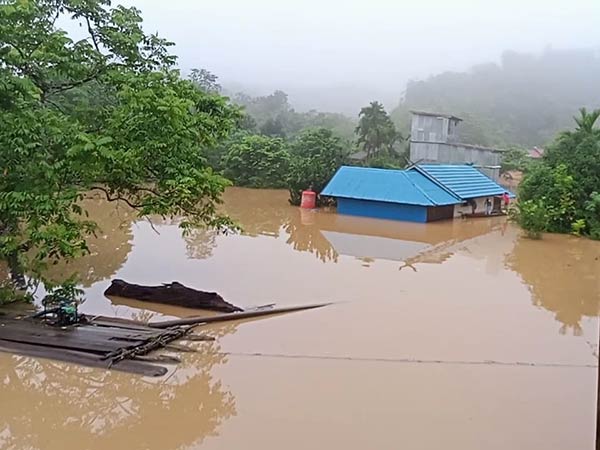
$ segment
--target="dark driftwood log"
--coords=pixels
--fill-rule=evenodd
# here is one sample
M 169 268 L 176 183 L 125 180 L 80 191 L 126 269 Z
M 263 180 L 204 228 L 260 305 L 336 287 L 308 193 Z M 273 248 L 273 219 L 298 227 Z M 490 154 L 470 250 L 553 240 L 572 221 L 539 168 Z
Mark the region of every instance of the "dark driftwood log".
M 225 301 L 220 295 L 214 292 L 206 292 L 193 289 L 185 286 L 178 282 L 174 282 L 157 286 L 146 286 L 127 283 L 126 281 L 115 279 L 103 294 L 107 296 L 119 296 L 138 300 L 192 308 L 209 310 L 221 312 L 239 312 L 244 310 Z

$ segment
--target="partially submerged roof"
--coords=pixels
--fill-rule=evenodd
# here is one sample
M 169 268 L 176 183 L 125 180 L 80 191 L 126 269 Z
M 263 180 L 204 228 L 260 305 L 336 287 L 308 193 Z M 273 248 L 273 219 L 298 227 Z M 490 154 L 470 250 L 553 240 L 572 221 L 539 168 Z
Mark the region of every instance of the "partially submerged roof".
M 459 198 L 443 188 L 418 171 L 409 171 L 343 166 L 336 173 L 320 195 L 335 197 L 386 202 L 423 206 L 440 206 L 456 204 L 462 202 Z
M 457 164 L 453 165 L 445 164 L 420 164 L 412 168 L 411 171 L 424 174 L 444 187 L 459 198 L 464 200 L 481 197 L 502 195 L 503 193 L 508 191 L 471 165 L 465 164 Z
M 420 115 L 436 117 L 440 117 L 457 120 L 458 121 L 462 121 L 462 119 L 456 116 L 448 114 L 443 113 L 429 112 L 415 110 L 411 110 L 410 112 L 415 115 Z

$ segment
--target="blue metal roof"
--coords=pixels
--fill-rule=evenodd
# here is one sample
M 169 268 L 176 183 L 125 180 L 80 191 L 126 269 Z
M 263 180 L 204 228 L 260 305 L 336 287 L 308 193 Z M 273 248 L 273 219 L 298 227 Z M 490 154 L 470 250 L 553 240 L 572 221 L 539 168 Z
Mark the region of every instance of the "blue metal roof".
M 327 196 L 405 204 L 423 206 L 437 206 L 457 204 L 461 202 L 459 198 L 453 195 L 422 174 L 417 171 L 407 171 L 343 166 L 336 173 L 322 192 L 321 195 Z
M 410 171 L 420 172 L 430 177 L 458 197 L 464 200 L 481 197 L 500 195 L 508 191 L 471 165 L 463 164 L 450 165 L 446 164 L 419 164 Z

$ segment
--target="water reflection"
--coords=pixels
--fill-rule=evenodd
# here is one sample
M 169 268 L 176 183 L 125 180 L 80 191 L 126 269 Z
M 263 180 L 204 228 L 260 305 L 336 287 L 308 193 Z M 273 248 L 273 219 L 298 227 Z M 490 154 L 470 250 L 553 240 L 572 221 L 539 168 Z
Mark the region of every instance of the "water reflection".
M 581 323 L 582 317 L 593 317 L 598 315 L 600 298 L 600 243 L 584 239 L 555 235 L 546 235 L 543 240 L 518 239 L 512 252 L 507 258 L 506 262 L 509 267 L 518 273 L 531 290 L 533 303 L 555 313 L 555 319 L 562 323 L 560 330 L 562 334 L 570 332 L 578 336 L 582 333 Z
M 286 191 L 231 188 L 224 195 L 223 210 L 242 225 L 244 236 L 255 238 L 281 238 L 293 251 L 313 254 L 319 261 L 338 263 L 342 257 L 357 259 L 364 267 L 370 267 L 382 260 L 395 262 L 400 272 L 418 272 L 422 264 L 442 264 L 458 251 L 475 259 L 486 259 L 487 271 L 497 273 L 503 269 L 504 254 L 508 254 L 507 266 L 518 273 L 531 290 L 534 304 L 554 312 L 557 320 L 563 324 L 561 332 L 581 333 L 581 318 L 598 314 L 600 273 L 598 243 L 561 236 L 550 236 L 538 242 L 517 238 L 517 234 L 503 218 L 447 221 L 427 224 L 417 224 L 339 215 L 329 210 L 307 211 L 289 205 Z M 104 234 L 90 240 L 91 254 L 66 265 L 58 265 L 50 268 L 54 278 L 66 277 L 73 272 L 79 273 L 84 287 L 112 278 L 126 261 L 132 248 L 133 233 L 150 233 L 149 227 L 138 227 L 132 223 L 133 215 L 125 207 L 90 199 L 85 201 L 92 220 L 97 220 Z M 183 237 L 186 258 L 206 260 L 215 255 L 217 247 L 227 238 L 209 230 L 197 229 Z M 225 245 L 219 256 L 226 259 L 237 257 L 229 254 L 245 246 Z M 153 222 L 157 229 L 177 225 L 174 221 L 155 218 Z M 487 236 L 485 245 L 473 245 L 473 240 L 482 236 Z M 148 319 L 147 310 L 141 307 L 144 312 L 140 318 Z M 141 240 L 143 246 L 152 245 L 149 240 Z M 177 260 L 177 254 L 170 254 L 168 260 Z M 274 261 L 274 265 L 285 264 L 285 260 Z M 498 254 L 498 258 L 489 258 L 491 253 Z M 170 281 L 157 278 L 155 282 Z
M 132 226 L 134 215 L 129 207 L 116 203 L 109 203 L 97 197 L 90 197 L 82 202 L 82 207 L 90 213 L 88 219 L 96 222 L 99 226 L 96 236 L 88 238 L 89 253 L 69 263 L 60 263 L 48 267 L 47 275 L 51 280 L 58 282 L 66 279 L 76 273 L 80 282 L 83 287 L 88 287 L 99 281 L 111 278 L 123 265 L 132 249 L 132 241 L 133 237 Z
M 452 254 L 447 249 L 459 242 L 484 234 L 505 225 L 505 220 L 483 220 L 434 223 L 426 225 L 339 215 L 332 210 L 309 211 L 290 206 L 287 201 L 287 192 L 278 190 L 253 190 L 237 188 L 230 188 L 225 195 L 224 211 L 240 223 L 243 228 L 243 234 L 250 236 L 268 236 L 277 237 L 282 233 L 287 235 L 287 242 L 294 250 L 314 254 L 319 260 L 337 262 L 339 255 L 351 256 L 360 260 L 365 264 L 380 259 L 403 262 L 402 267 L 413 267 L 418 263 L 441 263 Z M 185 240 L 190 245 L 206 245 L 206 240 Z M 210 235 L 209 242 L 214 242 L 214 236 Z
M 78 366 L 24 357 L 2 355 L 3 376 L 0 391 L 3 412 L 0 416 L 0 449 L 53 449 L 78 448 L 98 449 L 119 448 L 153 450 L 183 448 L 198 445 L 207 437 L 218 435 L 220 424 L 236 414 L 235 397 L 220 381 L 213 378 L 212 372 L 215 367 L 227 362 L 217 341 L 199 344 L 200 352 L 187 357 L 168 375 L 158 380 L 132 376 L 124 373 L 94 370 Z M 221 335 L 232 330 L 214 329 L 212 334 Z

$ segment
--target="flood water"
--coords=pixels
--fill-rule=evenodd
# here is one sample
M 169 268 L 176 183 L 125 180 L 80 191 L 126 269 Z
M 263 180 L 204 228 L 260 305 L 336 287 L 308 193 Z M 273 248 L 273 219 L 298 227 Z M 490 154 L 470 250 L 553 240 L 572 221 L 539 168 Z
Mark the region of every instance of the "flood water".
M 82 450 L 87 449 L 169 450 L 174 449 L 457 449 L 593 449 L 595 430 L 596 375 L 600 288 L 600 243 L 567 236 L 547 236 L 541 241 L 526 240 L 502 218 L 461 220 L 423 225 L 342 216 L 328 211 L 302 211 L 287 204 L 287 192 L 235 189 L 226 192 L 224 209 L 245 228 L 242 234 L 225 236 L 199 230 L 183 238 L 175 225 L 161 220 L 133 222 L 129 211 L 90 199 L 91 215 L 106 233 L 91 242 L 92 254 L 71 264 L 52 268 L 55 278 L 79 271 L 87 298 L 83 312 L 144 319 L 190 315 L 195 311 L 105 297 L 101 294 L 114 277 L 147 285 L 176 280 L 199 289 L 218 291 L 226 300 L 244 307 L 270 303 L 292 305 L 331 301 L 330 307 L 271 318 L 208 327 L 216 342 L 194 344 L 200 352 L 187 354 L 164 378 L 152 379 L 0 353 L 0 449 Z

